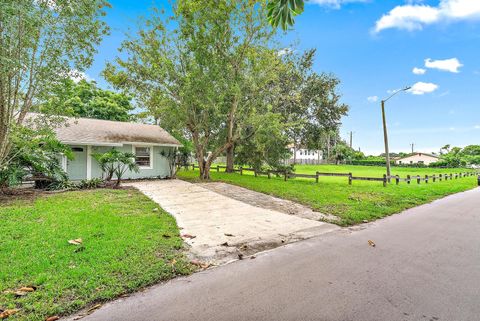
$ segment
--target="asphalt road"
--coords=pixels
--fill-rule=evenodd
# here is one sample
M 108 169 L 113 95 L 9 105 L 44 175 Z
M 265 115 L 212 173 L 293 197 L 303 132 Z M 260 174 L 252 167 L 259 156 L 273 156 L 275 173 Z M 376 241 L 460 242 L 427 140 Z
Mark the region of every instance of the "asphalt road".
M 143 321 L 174 320 L 259 320 L 380 321 L 413 320 L 480 321 L 480 188 L 464 193 L 458 194 L 352 230 L 347 229 L 285 246 L 259 255 L 254 259 L 248 259 L 199 273 L 150 288 L 139 294 L 108 304 L 82 320 L 86 321 L 127 320 Z M 374 240 L 376 247 L 368 246 L 368 240 Z

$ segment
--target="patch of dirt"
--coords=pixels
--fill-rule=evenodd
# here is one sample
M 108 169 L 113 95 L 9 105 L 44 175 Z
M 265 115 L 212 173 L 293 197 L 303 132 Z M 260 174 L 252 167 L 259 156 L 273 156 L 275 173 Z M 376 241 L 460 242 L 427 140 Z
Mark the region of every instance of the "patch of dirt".
M 212 182 L 210 183 L 200 183 L 201 186 L 205 188 L 220 194 L 251 205 L 280 212 L 285 214 L 297 216 L 303 218 L 317 221 L 338 222 L 339 218 L 333 215 L 325 214 L 315 211 L 308 207 L 291 201 L 278 198 L 230 184 L 219 182 Z

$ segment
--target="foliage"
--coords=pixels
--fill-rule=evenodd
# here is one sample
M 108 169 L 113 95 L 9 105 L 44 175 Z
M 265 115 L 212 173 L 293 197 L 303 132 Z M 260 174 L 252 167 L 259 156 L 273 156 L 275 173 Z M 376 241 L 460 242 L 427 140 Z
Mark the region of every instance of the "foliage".
M 341 119 L 348 111 L 348 106 L 340 102 L 341 97 L 338 93 L 339 79 L 331 74 L 318 74 L 313 69 L 315 50 L 309 50 L 300 55 L 291 50 L 282 55 L 282 65 L 279 73 L 278 90 L 275 94 L 276 99 L 273 103 L 273 111 L 282 115 L 282 121 L 287 126 L 286 131 L 296 150 L 302 146 L 315 150 L 326 150 L 329 155 L 331 143 L 338 140 L 338 131 Z
M 351 225 L 361 223 L 365 220 L 372 221 L 404 210 L 419 205 L 424 204 L 451 194 L 475 188 L 477 184 L 475 176 L 427 184 L 412 184 L 400 183 L 400 185 L 390 184 L 385 188 L 378 182 L 356 181 L 349 186 L 347 177 L 320 177 L 319 184 L 311 179 L 298 178 L 285 181 L 281 177 L 268 179 L 264 176 L 254 177 L 252 173 L 245 171 L 243 175 L 212 172 L 212 180 L 225 182 L 277 197 L 290 200 L 304 204 L 322 213 L 339 216 L 341 225 Z M 296 165 L 296 173 L 303 174 L 313 174 L 317 171 L 324 172 L 351 173 L 355 176 L 376 177 L 382 177 L 385 172 L 385 167 L 341 165 Z M 402 176 L 447 173 L 466 170 L 459 169 L 401 168 L 397 167 L 393 173 Z M 178 176 L 183 179 L 195 181 L 198 172 L 190 171 L 179 171 Z
M 480 145 L 470 145 L 463 148 L 457 147 L 453 147 L 453 149 L 450 145 L 446 145 L 441 148 L 441 158 L 438 162 L 431 164 L 431 166 L 438 167 L 455 167 L 471 165 L 480 165 Z
M 11 137 L 14 127 L 21 125 L 34 103 L 39 103 L 49 94 L 51 89 L 60 79 L 68 77 L 73 70 L 82 71 L 92 64 L 95 46 L 99 44 L 102 37 L 108 30 L 102 18 L 109 4 L 104 0 L 79 1 L 57 0 L 15 0 L 15 1 L 0 1 L 0 111 L 0 168 L 10 166 L 7 162 L 12 144 Z
M 135 172 L 139 172 L 139 168 L 135 161 L 135 156 L 133 153 L 125 152 L 118 151 L 117 149 L 112 149 L 105 153 L 97 153 L 91 154 L 99 164 L 105 179 L 108 183 L 112 180 L 113 176 L 117 176 L 116 186 L 120 185 L 123 176 L 127 170 Z
M 6 160 L 6 165 L 0 168 L 0 187 L 3 188 L 19 185 L 26 176 L 43 177 L 50 179 L 53 181 L 66 179 L 66 173 L 64 172 L 60 163 L 60 155 L 64 155 L 69 159 L 73 158 L 70 148 L 57 140 L 53 131 L 48 128 L 36 128 L 20 126 L 15 128 L 11 138 L 12 146 Z
M 237 164 L 246 165 L 259 170 L 266 164 L 270 169 L 280 170 L 283 165 L 283 160 L 290 158 L 290 152 L 287 147 L 289 140 L 284 131 L 284 125 L 281 121 L 281 117 L 277 114 L 270 113 L 257 118 L 257 121 L 253 124 L 252 129 L 255 128 L 255 135 L 251 135 L 249 139 L 244 140 L 241 144 L 238 145 L 235 151 Z
M 91 118 L 116 121 L 129 121 L 133 119 L 131 113 L 135 107 L 131 103 L 131 98 L 124 94 L 98 88 L 95 82 L 89 82 L 85 80 L 81 80 L 77 83 L 71 79 L 68 78 L 61 81 L 53 87 L 51 93 L 42 104 L 36 107 L 37 110 L 43 113 L 79 117 Z
M 274 33 L 266 22 L 264 5 L 247 0 L 202 1 L 198 0 L 177 1 L 172 18 L 165 18 L 155 9 L 136 36 L 124 42 L 121 48 L 123 58 L 117 58 L 116 62 L 107 66 L 104 72 L 106 79 L 116 87 L 135 95 L 136 99 L 150 110 L 155 119 L 160 120 L 160 125 L 168 130 L 173 128 L 192 139 L 197 160 L 201 169 L 200 174 L 203 179 L 208 179 L 211 163 L 244 136 L 250 118 L 260 109 L 264 112 L 267 108 L 263 94 L 268 87 L 264 85 L 271 81 L 271 77 L 276 77 L 275 69 L 270 67 L 278 58 L 277 52 L 267 48 Z
M 104 183 L 102 179 L 98 178 L 93 178 L 89 180 L 82 180 L 75 186 L 79 189 L 95 189 L 101 187 L 103 184 Z
M 180 152 L 177 150 L 172 148 L 168 148 L 165 152 L 165 150 L 160 151 L 160 155 L 166 158 L 168 162 L 169 168 L 169 178 L 175 178 L 177 172 L 180 167 L 179 165 L 177 168 L 177 163 L 180 156 Z
M 275 28 L 279 26 L 284 30 L 288 30 L 288 26 L 293 26 L 294 22 L 294 17 L 300 14 L 304 11 L 304 0 L 269 0 L 267 7 L 268 11 L 267 15 L 269 23 Z
M 0 204 L 0 295 L 1 309 L 18 308 L 19 312 L 12 320 L 44 321 L 49 316 L 64 316 L 99 302 L 105 302 L 176 276 L 191 273 L 193 270 L 181 250 L 183 244 L 175 219 L 163 210 L 152 211 L 159 206 L 135 190 L 119 190 L 103 189 L 69 192 L 37 198 L 34 202 L 27 200 Z M 36 285 L 38 290 L 26 296 L 16 297 L 12 292 L 25 285 Z M 78 246 L 68 244 L 67 240 L 82 238 L 84 251 L 80 251 Z

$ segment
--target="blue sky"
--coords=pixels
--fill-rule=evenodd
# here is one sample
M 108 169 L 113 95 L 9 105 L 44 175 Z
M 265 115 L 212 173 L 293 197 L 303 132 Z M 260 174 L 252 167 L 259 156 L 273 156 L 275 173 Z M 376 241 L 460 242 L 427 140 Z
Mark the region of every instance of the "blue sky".
M 299 50 L 317 48 L 316 71 L 334 73 L 342 80 L 341 90 L 343 101 L 351 106 L 349 116 L 343 119 L 342 137 L 347 138 L 349 132 L 354 131 L 353 146 L 371 155 L 383 151 L 383 140 L 381 124 L 380 100 L 389 96 L 391 90 L 415 85 L 413 91 L 397 95 L 387 102 L 387 116 L 391 151 L 410 151 L 410 143 L 414 143 L 416 151 L 437 152 L 440 147 L 446 144 L 461 146 L 480 143 L 480 0 L 393 1 L 389 0 L 312 0 L 307 2 L 305 13 L 298 17 L 293 29 L 280 37 L 285 47 L 290 47 L 292 43 L 299 43 L 294 47 Z M 86 73 L 103 87 L 107 86 L 99 75 L 106 62 L 113 60 L 128 28 L 136 29 L 138 17 L 148 15 L 149 9 L 154 2 L 150 0 L 111 0 L 113 7 L 106 18 L 112 30 L 99 49 L 94 64 Z M 155 5 L 169 7 L 168 1 L 157 0 Z

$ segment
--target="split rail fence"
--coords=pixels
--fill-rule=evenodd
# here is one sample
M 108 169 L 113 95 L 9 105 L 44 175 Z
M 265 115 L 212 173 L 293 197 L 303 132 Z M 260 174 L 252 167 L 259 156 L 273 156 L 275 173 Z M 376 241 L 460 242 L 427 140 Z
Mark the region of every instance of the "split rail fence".
M 276 171 L 272 170 L 264 171 L 258 171 L 252 168 L 237 167 L 239 168 L 234 168 L 234 172 L 240 173 L 241 176 L 245 172 L 253 172 L 255 177 L 260 176 L 266 176 L 270 179 L 274 175 L 277 177 L 283 177 L 284 181 L 293 178 L 304 178 L 315 179 L 316 183 L 318 183 L 321 177 L 348 177 L 348 185 L 352 185 L 353 181 L 371 181 L 382 182 L 383 186 L 386 187 L 388 183 L 394 183 L 398 185 L 402 182 L 409 184 L 415 183 L 420 184 L 424 182 L 425 184 L 451 180 L 467 177 L 477 176 L 478 185 L 480 186 L 480 172 L 474 172 L 449 173 L 429 175 L 408 175 L 405 177 L 401 177 L 398 175 L 388 176 L 384 174 L 383 177 L 367 177 L 355 176 L 351 173 L 337 173 L 317 172 L 314 174 L 301 174 L 291 173 L 284 171 Z M 226 166 L 218 165 L 210 168 L 218 172 L 222 169 L 226 169 Z M 200 166 L 192 164 L 184 167 L 188 170 L 191 167 L 193 171 Z

